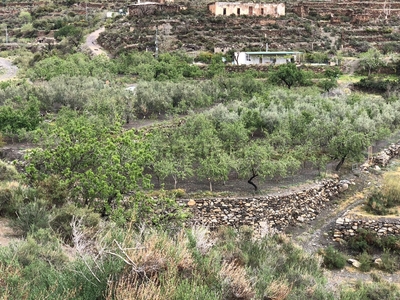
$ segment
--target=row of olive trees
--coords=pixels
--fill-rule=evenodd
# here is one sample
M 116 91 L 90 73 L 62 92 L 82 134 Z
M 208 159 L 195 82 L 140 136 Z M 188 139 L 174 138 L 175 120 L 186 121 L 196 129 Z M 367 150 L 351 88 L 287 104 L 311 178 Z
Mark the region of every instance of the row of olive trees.
M 317 166 L 322 166 L 329 160 L 337 160 L 337 171 L 347 159 L 358 161 L 364 157 L 364 152 L 371 142 L 386 136 L 400 125 L 399 101 L 388 103 L 381 98 L 356 95 L 332 99 L 320 97 L 319 93 L 309 89 L 303 93 L 276 88 L 247 102 L 235 101 L 224 105 L 220 104 L 207 112 L 189 117 L 184 124 L 176 128 L 154 132 L 151 138 L 155 159 L 151 166 L 161 181 L 168 177 L 173 177 L 176 186 L 180 180 L 193 176 L 209 180 L 211 189 L 213 182 L 228 180 L 229 173 L 235 172 L 239 178 L 246 178 L 257 189 L 252 180 L 256 176 L 263 178 L 284 177 L 297 171 L 304 162 L 312 162 Z

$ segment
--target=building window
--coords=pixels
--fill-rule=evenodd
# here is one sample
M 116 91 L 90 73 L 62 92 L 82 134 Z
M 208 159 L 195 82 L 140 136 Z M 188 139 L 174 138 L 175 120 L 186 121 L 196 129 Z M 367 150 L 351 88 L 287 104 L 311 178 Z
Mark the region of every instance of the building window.
M 240 15 L 240 8 L 237 8 L 237 15 Z
M 223 15 L 226 15 L 226 8 L 223 8 Z
M 250 55 L 246 53 L 246 61 L 251 61 L 251 59 Z
M 253 8 L 251 5 L 249 8 L 249 15 L 252 16 L 253 14 Z
M 261 8 L 261 15 L 264 15 L 264 8 Z

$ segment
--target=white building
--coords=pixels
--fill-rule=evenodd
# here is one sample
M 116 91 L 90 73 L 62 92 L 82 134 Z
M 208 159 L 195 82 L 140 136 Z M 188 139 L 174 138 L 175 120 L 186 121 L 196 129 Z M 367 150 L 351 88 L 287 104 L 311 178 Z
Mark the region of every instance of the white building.
M 300 62 L 302 52 L 290 51 L 276 51 L 272 52 L 268 51 L 263 51 L 259 52 L 234 52 L 234 60 L 233 64 L 238 65 L 273 64 L 282 64 L 289 63 L 294 62 L 292 63 Z

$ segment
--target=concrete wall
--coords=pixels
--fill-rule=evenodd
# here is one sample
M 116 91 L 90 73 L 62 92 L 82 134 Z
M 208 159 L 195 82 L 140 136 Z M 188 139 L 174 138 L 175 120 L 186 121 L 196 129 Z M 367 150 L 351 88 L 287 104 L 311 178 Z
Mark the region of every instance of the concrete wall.
M 208 7 L 210 12 L 214 15 L 228 15 L 226 16 L 235 15 L 242 15 L 267 16 L 267 15 L 275 17 L 284 16 L 285 14 L 285 4 L 283 3 L 276 4 L 256 3 L 227 2 L 216 2 L 208 5 Z

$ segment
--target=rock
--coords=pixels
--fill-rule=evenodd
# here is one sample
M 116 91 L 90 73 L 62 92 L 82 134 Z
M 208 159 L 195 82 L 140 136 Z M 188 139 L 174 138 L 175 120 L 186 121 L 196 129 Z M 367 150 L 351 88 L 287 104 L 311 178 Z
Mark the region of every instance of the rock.
M 339 188 L 339 191 L 342 192 L 346 191 L 348 188 L 350 186 L 346 183 L 342 184 Z
M 339 218 L 336 220 L 336 224 L 339 225 L 343 225 L 344 223 L 344 219 L 343 218 Z
M 346 261 L 356 268 L 359 268 L 361 265 L 362 264 L 358 261 L 354 259 L 349 259 Z
M 379 267 L 380 266 L 382 265 L 382 259 L 380 258 L 378 258 L 374 260 L 374 264 Z
M 300 216 L 296 219 L 298 220 L 296 221 L 303 222 L 305 221 L 304 217 Z
M 192 199 L 190 199 L 187 204 L 188 206 L 192 206 L 196 205 L 196 202 Z

